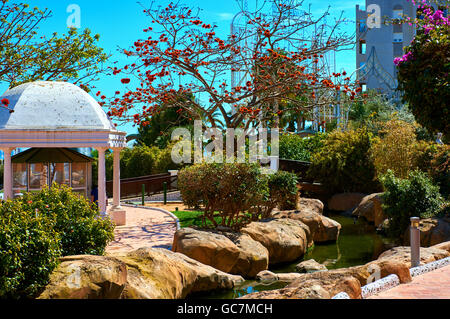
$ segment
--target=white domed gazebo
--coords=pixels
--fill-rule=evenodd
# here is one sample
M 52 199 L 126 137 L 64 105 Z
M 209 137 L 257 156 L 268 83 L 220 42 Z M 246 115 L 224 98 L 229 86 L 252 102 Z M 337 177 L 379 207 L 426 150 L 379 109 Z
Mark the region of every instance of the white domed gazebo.
M 4 153 L 4 197 L 9 199 L 13 196 L 11 152 L 16 148 L 76 148 L 91 147 L 98 150 L 98 200 L 100 212 L 105 214 L 107 207 L 106 197 L 105 152 L 108 148 L 114 151 L 114 179 L 113 204 L 112 211 L 119 213 L 111 215 L 123 218 L 120 208 L 120 150 L 126 146 L 126 133 L 118 131 L 97 102 L 90 95 L 80 88 L 70 83 L 62 82 L 37 81 L 23 84 L 8 90 L 1 96 L 0 100 L 7 99 L 12 113 L 5 109 L 0 107 L 0 148 Z

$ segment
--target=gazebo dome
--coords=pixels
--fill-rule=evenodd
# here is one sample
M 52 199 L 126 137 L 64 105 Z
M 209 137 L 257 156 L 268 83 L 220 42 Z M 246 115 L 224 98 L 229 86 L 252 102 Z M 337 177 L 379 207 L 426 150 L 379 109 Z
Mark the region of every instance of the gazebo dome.
M 23 84 L 8 90 L 0 97 L 0 101 L 5 98 L 9 100 L 9 108 L 15 111 L 11 113 L 4 109 L 0 109 L 0 129 L 35 129 L 52 131 L 69 129 L 74 130 L 115 130 L 114 126 L 100 106 L 90 95 L 76 85 L 66 82 L 37 81 Z

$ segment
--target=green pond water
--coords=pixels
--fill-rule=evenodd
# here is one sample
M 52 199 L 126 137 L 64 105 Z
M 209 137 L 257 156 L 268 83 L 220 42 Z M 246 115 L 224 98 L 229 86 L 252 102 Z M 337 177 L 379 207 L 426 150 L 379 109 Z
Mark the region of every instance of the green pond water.
M 388 242 L 378 234 L 376 234 L 375 227 L 359 220 L 357 221 L 350 217 L 340 215 L 329 211 L 326 215 L 340 223 L 342 227 L 339 238 L 337 242 L 321 244 L 315 244 L 314 248 L 297 261 L 288 264 L 272 266 L 269 270 L 276 273 L 282 273 L 295 272 L 295 266 L 303 260 L 314 259 L 318 262 L 323 264 L 329 269 L 335 269 L 361 265 L 378 258 L 381 253 L 390 248 Z M 266 285 L 254 280 L 248 280 L 232 290 L 212 292 L 201 294 L 197 294 L 189 297 L 195 299 L 213 298 L 218 299 L 234 299 L 253 292 L 283 288 L 288 283 L 280 282 L 276 282 Z

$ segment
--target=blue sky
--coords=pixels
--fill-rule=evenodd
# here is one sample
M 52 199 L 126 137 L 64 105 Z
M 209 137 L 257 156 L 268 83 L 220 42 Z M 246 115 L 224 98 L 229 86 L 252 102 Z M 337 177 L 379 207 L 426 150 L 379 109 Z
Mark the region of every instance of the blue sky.
M 27 0 L 28 5 L 43 8 L 49 8 L 54 15 L 41 25 L 40 31 L 45 34 L 56 32 L 60 34 L 67 32 L 67 18 L 71 15 L 67 11 L 67 7 L 71 4 L 77 4 L 81 10 L 81 29 L 88 28 L 95 34 L 100 34 L 100 45 L 109 53 L 113 54 L 112 60 L 117 61 L 121 64 L 127 62 L 123 54 L 117 52 L 118 47 L 126 48 L 133 44 L 136 39 L 144 37 L 143 29 L 151 25 L 150 21 L 142 12 L 142 8 L 136 0 Z M 182 3 L 194 8 L 198 7 L 202 9 L 201 17 L 208 23 L 216 23 L 219 27 L 217 34 L 224 37 L 229 34 L 231 20 L 240 8 L 235 0 L 224 1 L 204 0 L 181 0 Z M 311 3 L 311 11 L 314 16 L 320 15 L 331 5 L 331 16 L 338 16 L 343 9 L 344 16 L 352 22 L 346 26 L 348 34 L 353 34 L 355 29 L 355 8 L 356 4 L 364 5 L 365 1 L 345 0 L 334 1 L 318 0 L 304 0 L 304 6 L 306 10 Z M 355 70 L 355 54 L 352 50 L 337 53 L 337 70 L 345 69 L 349 74 Z M 116 90 L 123 87 L 118 76 L 103 76 L 99 81 L 95 83 L 96 87 L 103 92 L 111 94 Z M 137 130 L 130 125 L 126 125 L 118 128 L 133 134 Z M 248 0 L 248 6 L 250 10 L 255 7 L 256 0 Z M 152 1 L 146 0 L 141 0 L 142 5 L 149 6 Z M 166 5 L 169 1 L 156 0 L 156 4 Z M 2 92 L 7 88 L 0 86 Z

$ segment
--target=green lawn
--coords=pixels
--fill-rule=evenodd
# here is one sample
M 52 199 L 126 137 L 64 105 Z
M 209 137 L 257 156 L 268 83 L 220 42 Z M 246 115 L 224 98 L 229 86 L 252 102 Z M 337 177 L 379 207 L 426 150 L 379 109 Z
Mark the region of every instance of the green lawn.
M 202 227 L 202 221 L 201 217 L 204 213 L 200 211 L 172 211 L 173 214 L 178 217 L 180 224 L 180 228 L 196 226 L 197 227 Z M 212 221 L 207 220 L 207 226 L 211 226 L 212 228 L 213 224 L 210 222 Z M 218 217 L 215 221 L 219 221 Z

